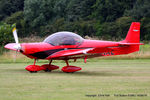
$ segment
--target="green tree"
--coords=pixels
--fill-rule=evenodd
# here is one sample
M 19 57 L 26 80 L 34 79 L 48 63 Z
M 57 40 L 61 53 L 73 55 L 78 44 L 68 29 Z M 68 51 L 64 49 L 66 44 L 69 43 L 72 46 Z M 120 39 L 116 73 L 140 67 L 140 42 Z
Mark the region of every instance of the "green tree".
M 122 39 L 123 37 L 123 40 L 126 36 L 128 31 L 131 24 L 131 23 L 135 21 L 136 20 L 131 17 L 122 17 L 118 18 L 115 22 L 117 28 L 118 27 L 116 31 L 115 36 L 116 37 L 120 39 Z
M 54 14 L 53 7 L 54 9 L 54 3 L 55 5 L 54 1 L 56 0 L 25 0 L 24 5 L 25 5 L 24 10 L 24 16 L 25 20 L 29 25 L 30 27 L 35 28 L 39 27 L 43 25 L 46 25 L 49 21 L 53 21 L 51 20 L 53 19 L 55 15 Z
M 137 20 L 138 22 L 141 18 L 146 17 L 150 17 L 150 1 L 148 0 L 137 0 L 135 4 L 134 5 L 133 9 L 126 11 L 124 15 L 127 16 L 131 16 Z
M 53 9 L 55 13 L 55 17 L 59 19 L 60 18 L 66 18 L 67 12 L 67 7 L 69 3 L 71 0 L 57 0 L 57 2 L 55 2 L 54 9 Z
M 93 7 L 94 10 L 92 14 L 92 17 L 97 19 L 98 20 L 103 23 L 104 22 L 111 22 L 115 21 L 115 20 L 123 15 L 125 10 L 127 9 L 131 9 L 135 0 L 127 0 L 123 1 L 119 0 L 96 0 L 96 2 Z
M 14 28 L 14 25 L 12 25 L 4 23 L 1 22 L 0 25 L 0 45 L 4 45 L 8 43 L 13 41 L 12 29 Z
M 141 20 L 141 39 L 144 40 L 150 40 L 150 17 L 143 17 Z
M 24 18 L 23 11 L 19 11 L 15 13 L 14 13 L 10 16 L 5 19 L 4 22 L 8 24 L 12 24 L 16 23 L 16 28 L 18 29 L 18 33 L 19 37 L 29 36 L 27 35 L 29 35 L 29 31 L 27 29 L 26 31 L 27 25 L 24 20 Z
M 131 17 L 121 17 L 117 19 L 117 20 L 113 22 L 109 22 L 101 23 L 103 24 L 97 23 L 96 29 L 97 27 L 97 31 L 96 35 L 99 36 L 100 36 L 104 39 L 111 39 L 113 38 L 115 40 L 119 40 L 123 38 L 125 38 L 125 36 L 126 36 L 130 26 L 133 21 L 136 21 Z
M 78 21 L 82 19 L 86 19 L 92 12 L 93 9 L 92 8 L 93 4 L 94 6 L 95 0 L 71 0 L 68 5 L 67 8 L 67 19 L 70 21 Z
M 24 0 L 0 0 L 0 20 L 2 20 L 6 17 L 9 16 L 13 13 L 17 12 L 18 11 L 22 11 L 24 7 Z

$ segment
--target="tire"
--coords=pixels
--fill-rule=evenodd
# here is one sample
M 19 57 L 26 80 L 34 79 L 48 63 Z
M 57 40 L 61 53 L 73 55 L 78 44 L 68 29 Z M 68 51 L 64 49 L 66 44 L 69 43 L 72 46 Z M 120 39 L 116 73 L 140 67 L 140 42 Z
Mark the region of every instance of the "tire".
M 30 71 L 30 73 L 37 73 L 37 71 Z
M 52 71 L 47 68 L 47 69 L 43 71 L 47 72 L 51 72 Z

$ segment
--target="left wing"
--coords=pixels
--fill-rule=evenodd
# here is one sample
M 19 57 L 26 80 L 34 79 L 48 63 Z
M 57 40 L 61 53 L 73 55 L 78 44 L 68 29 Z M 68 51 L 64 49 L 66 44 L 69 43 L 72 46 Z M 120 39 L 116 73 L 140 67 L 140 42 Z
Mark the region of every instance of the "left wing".
M 72 56 L 77 55 L 86 54 L 90 51 L 91 51 L 95 48 L 90 48 L 82 49 L 76 48 L 78 49 L 72 49 L 64 50 L 57 52 L 53 54 L 46 58 L 49 59 L 62 57 Z

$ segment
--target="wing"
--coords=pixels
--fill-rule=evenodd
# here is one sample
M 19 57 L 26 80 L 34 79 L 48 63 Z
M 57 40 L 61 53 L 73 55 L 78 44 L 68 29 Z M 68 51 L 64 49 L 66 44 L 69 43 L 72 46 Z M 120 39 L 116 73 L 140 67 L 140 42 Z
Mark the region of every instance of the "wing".
M 48 58 L 47 56 L 47 59 L 51 59 L 55 58 L 64 57 L 70 56 L 79 55 L 86 54 L 94 49 L 95 48 L 87 48 L 85 49 L 76 49 L 64 50 L 57 52 L 52 55 L 51 54 Z

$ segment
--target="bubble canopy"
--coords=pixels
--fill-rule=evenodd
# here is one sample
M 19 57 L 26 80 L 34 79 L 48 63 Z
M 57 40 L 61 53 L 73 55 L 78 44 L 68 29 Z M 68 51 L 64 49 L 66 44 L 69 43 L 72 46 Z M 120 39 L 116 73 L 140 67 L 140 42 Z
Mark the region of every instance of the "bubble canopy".
M 74 33 L 70 32 L 58 32 L 56 33 L 55 33 L 47 37 L 43 42 L 48 43 L 54 46 L 65 45 L 80 45 L 83 41 L 84 39 L 80 36 Z

